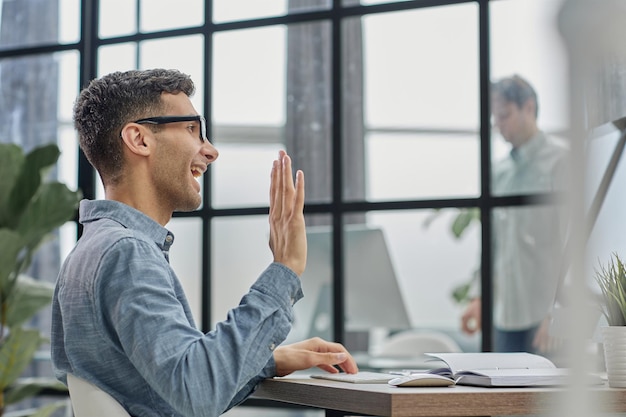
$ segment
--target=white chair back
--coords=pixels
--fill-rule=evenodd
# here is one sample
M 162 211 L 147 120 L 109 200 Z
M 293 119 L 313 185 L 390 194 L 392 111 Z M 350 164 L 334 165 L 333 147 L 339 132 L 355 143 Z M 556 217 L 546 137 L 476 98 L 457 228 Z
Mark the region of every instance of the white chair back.
M 94 385 L 82 379 L 68 373 L 67 380 L 70 398 L 75 417 L 131 417 L 128 413 L 114 398 Z
M 376 354 L 381 356 L 396 357 L 405 357 L 418 356 L 426 352 L 441 353 L 461 352 L 462 350 L 456 341 L 444 333 L 432 331 L 408 330 L 390 336 L 382 345 Z

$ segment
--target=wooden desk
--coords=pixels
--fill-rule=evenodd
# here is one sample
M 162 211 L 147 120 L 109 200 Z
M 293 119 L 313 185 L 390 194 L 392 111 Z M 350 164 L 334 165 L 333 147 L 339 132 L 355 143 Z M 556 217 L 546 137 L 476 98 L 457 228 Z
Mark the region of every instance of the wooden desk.
M 500 389 L 463 386 L 416 388 L 404 388 L 392 387 L 385 384 L 355 384 L 312 379 L 305 376 L 269 379 L 263 382 L 252 398 L 277 401 L 325 409 L 327 417 L 332 417 L 357 414 L 390 417 L 480 416 L 534 414 L 548 414 L 553 411 L 557 403 L 568 391 L 564 388 L 508 388 Z M 599 406 L 598 411 L 609 412 L 626 412 L 626 389 L 612 389 L 605 386 L 589 387 Z

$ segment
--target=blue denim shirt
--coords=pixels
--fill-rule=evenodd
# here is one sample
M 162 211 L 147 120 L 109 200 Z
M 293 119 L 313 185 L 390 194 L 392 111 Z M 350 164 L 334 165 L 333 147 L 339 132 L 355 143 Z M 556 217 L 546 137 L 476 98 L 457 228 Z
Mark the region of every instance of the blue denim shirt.
M 218 324 L 215 330 L 204 334 L 196 328 L 183 289 L 168 261 L 168 251 L 174 239 L 173 234 L 139 211 L 116 201 L 84 201 L 80 205 L 80 221 L 84 226 L 83 235 L 64 263 L 59 275 L 53 300 L 51 345 L 53 366 L 57 378 L 66 383 L 66 373 L 71 373 L 96 385 L 114 397 L 132 416 L 218 416 L 245 399 L 262 379 L 276 375 L 272 350 L 285 339 L 290 329 L 293 316 L 292 306 L 302 295 L 300 280 L 294 272 L 281 264 L 273 263 L 262 273 L 238 306 L 230 311 L 227 320 Z

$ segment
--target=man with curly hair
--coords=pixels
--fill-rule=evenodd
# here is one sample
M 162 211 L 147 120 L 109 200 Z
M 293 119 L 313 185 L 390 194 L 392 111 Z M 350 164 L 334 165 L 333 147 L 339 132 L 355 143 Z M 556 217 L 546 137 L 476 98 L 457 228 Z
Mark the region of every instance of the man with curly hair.
M 351 374 L 358 371 L 355 361 L 342 345 L 316 338 L 289 345 L 281 345 L 291 328 L 293 304 L 302 297 L 300 278 L 306 263 L 306 241 L 304 217 L 304 174 L 298 170 L 294 183 L 290 158 L 284 151 L 280 152 L 271 169 L 269 246 L 273 254 L 273 262 L 261 274 L 241 301 L 214 330 L 205 334 L 197 329 L 180 283 L 167 259 L 174 237 L 165 227 L 175 211 L 194 211 L 201 203 L 200 185 L 197 180 L 218 157 L 218 152 L 206 137 L 206 121 L 194 108 L 189 98 L 195 91 L 190 77 L 175 70 L 154 69 L 113 73 L 92 81 L 80 94 L 74 107 L 74 120 L 83 152 L 100 175 L 105 191 L 105 200 L 80 202 L 79 221 L 84 227 L 82 236 L 62 266 L 53 299 L 52 358 L 56 376 L 65 383 L 69 374 L 90 382 L 112 396 L 133 416 L 217 416 L 246 399 L 264 378 L 287 375 L 295 371 L 316 366 L 328 372 L 338 372 L 336 366 Z

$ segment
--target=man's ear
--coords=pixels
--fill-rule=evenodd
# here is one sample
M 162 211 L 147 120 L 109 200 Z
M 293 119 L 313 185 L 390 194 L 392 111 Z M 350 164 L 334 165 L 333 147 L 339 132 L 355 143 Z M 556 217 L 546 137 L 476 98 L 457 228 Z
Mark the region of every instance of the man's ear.
M 150 147 L 148 146 L 152 132 L 146 127 L 136 123 L 128 123 L 123 128 L 121 134 L 121 138 L 130 152 L 142 156 L 146 156 L 150 154 Z
M 534 118 L 536 114 L 536 102 L 531 99 L 526 100 L 526 101 L 523 106 L 524 110 L 526 113 Z

